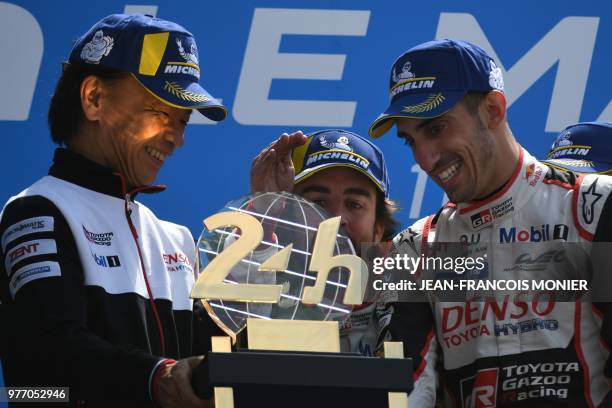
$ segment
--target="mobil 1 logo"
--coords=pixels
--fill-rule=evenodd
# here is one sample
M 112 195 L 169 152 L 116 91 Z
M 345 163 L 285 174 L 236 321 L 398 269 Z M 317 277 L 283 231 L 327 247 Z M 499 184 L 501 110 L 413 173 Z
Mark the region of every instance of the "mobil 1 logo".
M 569 227 L 564 224 L 555 224 L 552 228 L 550 224 L 543 224 L 538 226 L 531 226 L 523 228 L 512 227 L 508 228 L 502 227 L 499 230 L 499 243 L 503 244 L 507 243 L 524 242 L 544 242 L 554 240 L 559 240 L 566 241 L 568 237 Z

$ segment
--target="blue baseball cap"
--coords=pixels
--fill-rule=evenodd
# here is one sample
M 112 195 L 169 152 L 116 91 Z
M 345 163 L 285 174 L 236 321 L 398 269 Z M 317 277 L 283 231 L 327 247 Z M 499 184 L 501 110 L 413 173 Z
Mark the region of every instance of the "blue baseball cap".
M 379 148 L 369 141 L 354 133 L 344 130 L 333 129 L 319 131 L 308 135 L 308 141 L 293 151 L 292 158 L 296 173 L 294 180 L 295 184 L 302 181 L 320 171 L 332 167 L 348 167 L 356 170 L 368 177 L 385 196 L 389 197 L 389 179 L 383 153 Z
M 69 64 L 93 64 L 131 73 L 146 89 L 163 102 L 173 107 L 198 110 L 209 119 L 219 121 L 225 119 L 227 112 L 225 107 L 205 90 L 199 83 L 200 73 L 198 52 L 193 35 L 181 26 L 172 22 L 140 14 L 112 14 L 99 21 L 85 34 L 76 41 L 69 58 Z
M 444 114 L 456 105 L 468 91 L 488 92 L 492 90 L 504 90 L 502 71 L 490 56 L 478 46 L 468 42 L 445 39 L 423 43 L 407 51 L 396 60 L 391 70 L 389 85 L 389 106 L 372 124 L 368 130 L 371 137 L 380 137 L 392 127 L 396 118 L 432 118 Z
M 547 157 L 543 162 L 555 167 L 581 173 L 612 173 L 612 123 L 608 122 L 584 122 L 569 126 L 563 130 L 555 140 Z

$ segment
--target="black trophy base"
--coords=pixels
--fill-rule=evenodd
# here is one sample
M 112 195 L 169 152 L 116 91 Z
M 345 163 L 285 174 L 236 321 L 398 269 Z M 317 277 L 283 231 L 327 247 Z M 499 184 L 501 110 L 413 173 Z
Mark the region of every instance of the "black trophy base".
M 234 402 L 236 408 L 252 408 L 265 406 L 267 408 L 338 408 L 343 407 L 354 408 L 388 407 L 388 393 L 380 390 L 345 388 L 333 388 L 298 386 L 285 386 L 269 385 L 263 386 L 243 385 L 234 388 Z
M 408 359 L 365 357 L 354 354 L 332 353 L 284 352 L 266 351 L 240 350 L 232 353 L 209 352 L 207 357 L 194 373 L 193 385 L 197 395 L 209 399 L 212 395 L 212 387 L 232 387 L 234 397 L 234 406 L 238 408 L 271 407 L 334 407 L 388 407 L 388 392 L 400 392 L 409 393 L 412 389 L 412 361 Z

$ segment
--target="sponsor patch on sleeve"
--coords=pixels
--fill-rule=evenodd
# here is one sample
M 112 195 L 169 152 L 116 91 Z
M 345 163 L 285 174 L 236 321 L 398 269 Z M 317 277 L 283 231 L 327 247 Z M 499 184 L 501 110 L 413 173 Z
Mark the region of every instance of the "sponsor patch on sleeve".
M 586 175 L 583 180 L 578 191 L 574 192 L 578 195 L 576 202 L 575 214 L 577 215 L 578 227 L 585 233 L 592 236 L 596 231 L 600 215 L 606 202 L 607 197 L 610 192 L 610 185 L 606 178 L 595 175 Z
M 61 276 L 60 266 L 57 262 L 49 261 L 44 261 L 27 265 L 17 270 L 10 281 L 9 288 L 12 297 L 15 298 L 17 292 L 26 284 L 35 280 L 43 278 Z
M 35 217 L 23 220 L 8 227 L 1 238 L 2 250 L 5 251 L 8 244 L 14 240 L 28 234 L 51 231 L 54 231 L 54 218 L 50 216 L 43 216 L 39 217 Z
M 53 239 L 40 239 L 25 242 L 17 245 L 6 253 L 5 264 L 7 274 L 10 276 L 10 272 L 15 264 L 23 260 L 34 256 L 57 253 L 56 241 Z

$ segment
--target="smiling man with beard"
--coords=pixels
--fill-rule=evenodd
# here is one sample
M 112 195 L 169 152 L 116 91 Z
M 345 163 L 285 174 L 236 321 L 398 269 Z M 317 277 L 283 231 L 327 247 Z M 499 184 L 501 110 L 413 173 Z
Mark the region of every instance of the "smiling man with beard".
M 148 16 L 117 14 L 102 19 L 76 41 L 53 96 L 48 116 L 52 139 L 58 145 L 49 174 L 9 200 L 3 210 L 0 222 L 1 251 L 0 292 L 3 331 L 2 356 L 6 385 L 20 387 L 69 386 L 70 406 L 207 407 L 207 402 L 196 397 L 189 381 L 193 369 L 201 362 L 207 339 L 196 335 L 207 330 L 193 316 L 195 306 L 189 297 L 194 281 L 194 241 L 187 228 L 158 219 L 147 207 L 135 200 L 137 194 L 162 192 L 165 186 L 151 186 L 163 164 L 184 142 L 185 129 L 193 108 L 216 122 L 225 119 L 226 109 L 200 86 L 197 49 L 193 35 L 177 24 Z
M 541 254 L 544 241 L 558 249 L 568 242 L 593 259 L 593 243 L 612 241 L 612 177 L 597 175 L 580 175 L 555 169 L 539 162 L 518 144 L 508 125 L 502 75 L 494 60 L 476 45 L 461 41 L 439 40 L 418 45 L 400 56 L 391 69 L 389 88 L 390 105 L 370 126 L 370 136 L 379 137 L 395 125 L 399 136 L 410 148 L 417 163 L 448 195 L 450 202 L 435 214 L 418 221 L 394 239 L 394 252 L 416 256 L 425 254 L 430 243 L 463 242 L 475 257 L 487 253 L 489 261 L 478 279 L 518 279 L 522 271 L 518 262 L 521 247 Z M 405 355 L 416 359 L 415 388 L 409 397 L 411 406 L 432 407 L 436 400 L 436 363 L 441 365 L 445 399 L 451 407 L 610 406 L 611 386 L 606 380 L 612 373 L 608 350 L 611 343 L 610 314 L 605 304 L 590 301 L 590 293 L 574 302 L 562 302 L 537 292 L 529 301 L 517 298 L 495 304 L 477 297 L 458 302 L 430 299 L 430 307 L 425 309 L 414 303 L 388 302 L 383 318 L 382 338 L 404 341 Z M 527 277 L 538 278 L 538 273 L 527 271 Z M 541 231 L 554 231 L 545 237 Z M 518 242 L 532 245 L 520 247 Z

